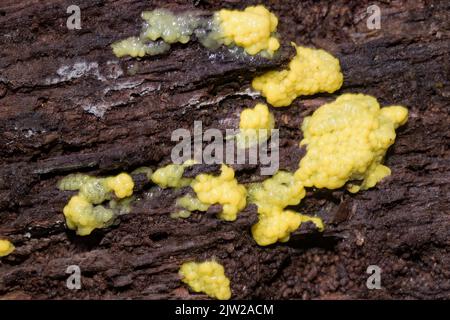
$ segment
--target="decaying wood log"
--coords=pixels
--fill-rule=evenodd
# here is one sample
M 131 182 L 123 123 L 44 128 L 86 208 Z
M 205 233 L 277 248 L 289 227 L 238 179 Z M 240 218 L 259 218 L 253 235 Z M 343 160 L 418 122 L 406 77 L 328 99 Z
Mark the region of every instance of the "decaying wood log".
M 67 30 L 66 25 L 68 1 L 3 0 L 0 6 L 0 181 L 0 236 L 12 239 L 17 251 L 0 261 L 0 298 L 171 298 L 204 299 L 206 295 L 192 294 L 180 282 L 177 273 L 180 264 L 187 260 L 216 257 L 223 263 L 232 284 L 233 298 L 450 298 L 450 114 L 450 12 L 449 1 L 385 1 L 381 2 L 381 30 L 369 30 L 366 24 L 368 1 L 273 1 L 266 3 L 279 17 L 279 31 L 285 44 L 281 55 L 272 60 L 244 57 L 238 60 L 226 50 L 211 52 L 194 42 L 174 47 L 165 55 L 140 59 L 116 59 L 108 46 L 115 41 L 139 32 L 139 12 L 162 6 L 181 10 L 194 9 L 212 11 L 221 7 L 242 8 L 255 1 L 192 1 L 80 0 L 82 30 Z M 273 110 L 280 130 L 280 168 L 294 170 L 303 153 L 297 146 L 302 137 L 299 124 L 319 106 L 344 92 L 362 92 L 376 96 L 383 105 L 402 104 L 410 109 L 410 118 L 406 126 L 398 130 L 398 137 L 385 159 L 393 174 L 374 188 L 354 195 L 342 190 L 328 191 L 309 190 L 297 211 L 322 216 L 328 227 L 320 234 L 309 224 L 302 225 L 289 242 L 266 247 L 258 247 L 250 235 L 250 227 L 257 219 L 255 206 L 248 206 L 232 224 L 216 219 L 213 214 L 194 214 L 188 219 L 170 219 L 176 198 L 183 190 L 163 190 L 151 184 L 141 184 L 131 213 L 120 217 L 118 224 L 79 238 L 65 227 L 62 209 L 72 193 L 59 191 L 56 186 L 58 180 L 69 173 L 81 171 L 96 175 L 112 174 L 146 165 L 155 168 L 170 162 L 171 132 L 178 128 L 192 129 L 194 120 L 202 120 L 205 128 L 236 128 L 241 108 L 264 100 L 249 89 L 251 79 L 262 72 L 285 65 L 293 53 L 288 41 L 325 48 L 340 58 L 345 78 L 344 87 L 338 93 L 297 99 L 291 107 Z M 79 264 L 83 274 L 81 291 L 66 288 L 66 267 Z M 382 290 L 369 290 L 366 286 L 368 265 L 378 265 L 381 269 Z M 236 174 L 242 183 L 251 182 L 258 170 L 241 168 Z

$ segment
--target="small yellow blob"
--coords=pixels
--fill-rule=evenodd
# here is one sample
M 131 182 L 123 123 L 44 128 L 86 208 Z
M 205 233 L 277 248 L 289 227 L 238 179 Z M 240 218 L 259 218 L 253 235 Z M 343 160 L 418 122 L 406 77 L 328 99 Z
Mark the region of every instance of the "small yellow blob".
M 223 212 L 218 215 L 221 219 L 228 221 L 234 221 L 237 217 L 237 213 L 246 207 L 246 188 L 238 183 L 234 176 L 234 170 L 226 165 L 222 164 L 220 177 L 207 174 L 200 174 L 192 181 L 191 186 L 196 193 L 199 200 L 203 203 L 208 205 L 217 204 L 222 204 Z
M 134 183 L 130 175 L 126 173 L 120 173 L 120 174 L 114 177 L 110 177 L 106 178 L 104 183 L 109 189 L 113 190 L 115 194 L 119 199 L 131 196 L 133 193 Z
M 312 221 L 320 231 L 323 231 L 324 226 L 322 220 L 318 217 L 310 217 L 306 215 L 299 214 L 290 210 L 282 210 L 286 207 L 292 205 L 298 205 L 305 196 L 305 191 L 301 182 L 296 179 L 292 173 L 283 171 L 279 171 L 272 177 L 260 183 L 251 185 L 249 189 L 249 201 L 256 204 L 258 208 L 259 221 L 252 227 L 252 236 L 259 245 L 264 246 L 272 244 L 278 241 L 285 242 L 289 240 L 290 233 L 299 228 L 302 222 Z
M 151 178 L 153 182 L 162 188 L 172 187 L 174 188 L 178 188 L 182 187 L 189 186 L 192 180 L 192 179 L 188 178 L 184 178 L 183 175 L 185 168 L 195 163 L 191 159 L 182 164 L 170 164 L 164 167 L 157 169 L 153 174 Z
M 317 229 L 321 232 L 324 230 L 324 224 L 321 218 L 300 214 L 291 210 L 282 210 L 277 208 L 268 215 L 260 215 L 259 220 L 256 224 L 252 226 L 252 235 L 259 246 L 266 246 L 272 244 L 278 241 L 281 242 L 286 242 L 290 239 L 290 233 L 298 229 L 303 222 L 310 222 L 314 223 Z
M 374 97 L 361 94 L 344 94 L 331 103 L 325 104 L 315 111 L 312 116 L 305 118 L 302 127 L 304 138 L 300 145 L 306 145 L 307 152 L 300 162 L 299 168 L 294 176 L 307 187 L 312 187 L 334 189 L 342 187 L 349 181 L 361 180 L 360 184 L 351 183 L 346 186 L 350 192 L 355 192 L 373 187 L 379 181 L 390 174 L 390 169 L 382 164 L 383 159 L 388 148 L 394 143 L 396 136 L 395 129 L 407 121 L 408 110 L 400 106 L 396 106 L 381 108 L 377 101 Z
M 278 39 L 273 35 L 277 28 L 278 22 L 277 17 L 263 6 L 259 5 L 245 8 L 243 11 L 222 9 L 215 14 L 215 21 L 219 26 L 219 41 L 227 45 L 236 45 L 242 47 L 249 55 L 254 55 L 264 51 L 270 56 L 281 46 Z
M 0 257 L 2 257 L 6 256 L 10 254 L 14 251 L 15 248 L 13 244 L 9 241 L 4 239 L 0 239 Z
M 146 53 L 146 49 L 144 44 L 139 37 L 130 37 L 123 40 L 115 42 L 111 45 L 113 52 L 117 57 L 122 57 L 128 55 L 132 57 L 143 57 Z
M 273 114 L 270 112 L 268 107 L 264 104 L 259 103 L 253 108 L 247 108 L 242 111 L 240 115 L 240 122 L 239 126 L 240 130 L 239 134 L 236 136 L 239 147 L 249 147 L 256 144 L 260 143 L 268 139 L 271 135 L 271 131 L 274 127 L 275 123 Z
M 293 43 L 296 48 L 297 55 L 290 61 L 288 70 L 276 71 L 272 71 L 255 78 L 252 83 L 254 89 L 260 91 L 270 104 L 277 107 L 289 106 L 296 97 L 304 95 L 311 95 L 322 92 L 332 93 L 340 88 L 343 82 L 343 75 L 340 68 L 339 60 L 323 50 L 297 46 Z
M 286 210 L 285 211 L 277 209 L 267 216 L 260 216 L 259 220 L 252 228 L 252 235 L 256 242 L 261 246 L 266 246 L 274 243 L 278 241 L 285 242 L 289 240 L 290 233 L 298 229 L 301 223 L 301 216 L 294 211 Z
M 179 275 L 182 277 L 182 281 L 188 285 L 195 292 L 202 292 L 213 298 L 221 300 L 228 300 L 231 296 L 230 281 L 225 274 L 223 266 L 215 261 L 206 261 L 201 263 L 191 262 L 183 263 L 179 271 Z
M 63 210 L 68 228 L 72 230 L 76 230 L 76 233 L 81 236 L 89 235 L 95 228 L 104 228 L 114 217 L 112 210 L 107 209 L 102 206 L 97 206 L 95 207 L 87 200 L 83 196 L 75 195 L 70 200 Z

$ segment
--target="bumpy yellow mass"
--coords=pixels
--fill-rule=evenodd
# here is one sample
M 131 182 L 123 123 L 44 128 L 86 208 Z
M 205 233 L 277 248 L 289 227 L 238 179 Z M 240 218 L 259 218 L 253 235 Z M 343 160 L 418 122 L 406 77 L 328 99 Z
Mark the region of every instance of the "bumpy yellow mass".
M 246 8 L 242 11 L 236 10 L 229 10 L 223 9 L 216 13 L 215 19 L 219 26 L 219 41 L 227 45 L 236 45 L 242 47 L 248 54 L 253 55 L 260 53 L 261 51 L 266 52 L 270 57 L 280 46 L 279 40 L 273 34 L 276 30 L 278 22 L 277 17 L 263 6 L 259 5 L 257 6 L 251 6 Z
M 269 216 L 277 209 L 282 209 L 290 205 L 298 205 L 305 196 L 305 191 L 302 183 L 294 178 L 293 174 L 285 171 L 278 171 L 274 176 L 260 183 L 251 185 L 249 189 L 249 197 L 250 201 L 258 206 L 258 211 L 260 215 Z
M 252 226 L 252 235 L 255 240 L 260 246 L 264 246 L 272 244 L 278 241 L 283 242 L 289 241 L 290 233 L 299 228 L 301 223 L 301 215 L 293 211 L 276 209 L 269 215 L 260 216 L 258 223 Z
M 315 111 L 312 116 L 305 118 L 302 127 L 304 138 L 300 145 L 306 145 L 307 152 L 300 162 L 299 168 L 294 176 L 306 186 L 311 187 L 334 189 L 342 187 L 348 181 L 361 180 L 360 184 L 351 183 L 346 186 L 351 193 L 371 188 L 384 177 L 390 175 L 390 169 L 382 164 L 383 159 L 388 148 L 394 143 L 396 136 L 395 129 L 407 121 L 408 110 L 401 106 L 394 106 L 381 108 L 377 101 L 374 97 L 361 94 L 344 94 L 331 103 L 325 104 Z
M 254 89 L 260 91 L 270 104 L 277 107 L 289 106 L 296 97 L 304 95 L 311 95 L 322 92 L 332 93 L 340 88 L 343 82 L 343 76 L 341 72 L 339 61 L 330 54 L 323 50 L 303 47 L 295 45 L 297 54 L 291 61 L 287 70 L 277 71 L 272 71 L 255 78 L 252 83 Z
M 75 195 L 70 199 L 69 203 L 65 206 L 63 211 L 66 218 L 66 222 L 69 229 L 76 230 L 76 233 L 81 236 L 89 235 L 95 228 L 103 228 L 109 224 L 114 217 L 112 210 L 107 209 L 102 206 L 94 206 L 86 199 L 80 195 Z
M 258 208 L 259 221 L 252 227 L 252 236 L 259 245 L 264 246 L 272 244 L 278 241 L 285 242 L 289 240 L 290 233 L 299 228 L 302 222 L 312 221 L 321 232 L 324 227 L 322 220 L 317 217 L 311 217 L 294 212 L 290 210 L 283 210 L 286 206 L 299 204 L 305 195 L 305 191 L 301 182 L 294 178 L 293 174 L 285 171 L 279 171 L 272 177 L 260 183 L 254 184 L 249 188 L 249 194 L 250 202 L 255 203 Z
M 179 273 L 184 283 L 188 284 L 191 289 L 196 292 L 204 292 L 209 296 L 221 300 L 228 300 L 231 296 L 230 281 L 226 276 L 222 265 L 214 261 L 207 261 L 202 263 L 190 262 L 183 263 L 179 271 Z
M 236 138 L 237 138 L 238 146 L 241 147 L 249 147 L 258 143 L 260 143 L 266 140 L 270 137 L 271 131 L 274 127 L 275 122 L 273 114 L 270 112 L 268 107 L 264 104 L 259 103 L 253 108 L 247 108 L 242 111 L 240 115 L 240 122 L 239 127 L 240 131 Z
M 195 163 L 193 162 L 195 161 L 189 160 L 181 164 L 170 164 L 164 167 L 157 169 L 153 174 L 151 178 L 153 182 L 162 188 L 172 187 L 173 188 L 178 188 L 182 187 L 189 186 L 192 180 L 192 179 L 188 178 L 184 178 L 183 175 L 185 168 Z
M 6 256 L 10 254 L 14 251 L 15 248 L 13 244 L 9 241 L 4 239 L 0 239 L 0 257 L 2 257 Z
M 221 219 L 228 221 L 233 221 L 237 218 L 237 213 L 243 209 L 246 205 L 246 188 L 238 183 L 234 176 L 234 169 L 222 164 L 220 177 L 207 174 L 200 174 L 192 181 L 191 186 L 196 193 L 197 197 L 202 203 L 210 205 L 215 204 L 222 204 L 223 212 L 218 215 Z
M 120 174 L 114 177 L 109 177 L 105 179 L 105 183 L 108 188 L 114 191 L 115 194 L 119 199 L 131 196 L 133 193 L 134 183 L 130 175 L 126 173 L 120 173 Z

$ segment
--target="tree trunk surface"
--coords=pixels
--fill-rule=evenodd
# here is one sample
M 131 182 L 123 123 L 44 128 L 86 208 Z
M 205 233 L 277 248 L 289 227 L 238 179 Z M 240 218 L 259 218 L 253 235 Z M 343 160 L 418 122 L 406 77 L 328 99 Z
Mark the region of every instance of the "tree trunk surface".
M 371 1 L 268 1 L 264 4 L 279 17 L 278 31 L 285 44 L 280 55 L 271 60 L 246 57 L 237 58 L 224 49 L 209 51 L 194 41 L 186 45 L 175 45 L 167 54 L 139 59 L 115 58 L 109 46 L 112 42 L 139 33 L 141 11 L 160 7 L 211 12 L 223 8 L 243 8 L 257 1 L 188 1 L 80 0 L 81 30 L 67 30 L 69 0 L 2 0 L 0 10 L 0 238 L 8 238 L 16 245 L 16 251 L 0 260 L 0 299 L 85 299 L 89 298 L 206 299 L 206 295 L 193 293 L 179 280 L 178 269 L 184 261 L 216 258 L 224 265 L 235 299 L 265 298 L 270 299 L 335 299 L 450 298 L 450 101 L 450 3 L 446 1 L 384 1 L 377 3 L 381 9 L 381 29 L 369 30 L 366 23 Z M 72 172 L 84 172 L 99 176 L 131 171 L 141 166 L 159 167 L 170 162 L 172 131 L 178 128 L 193 128 L 194 120 L 203 120 L 203 128 L 237 128 L 241 109 L 265 101 L 250 90 L 251 78 L 268 70 L 285 67 L 293 53 L 290 42 L 327 49 L 339 58 L 345 79 L 340 92 L 299 98 L 288 108 L 273 109 L 280 135 L 280 169 L 295 170 L 302 155 L 298 145 L 303 136 L 299 126 L 316 108 L 345 92 L 359 92 L 376 96 L 382 105 L 405 105 L 411 111 L 408 123 L 397 131 L 397 140 L 387 153 L 386 162 L 393 173 L 372 189 L 354 194 L 342 190 L 328 191 L 309 190 L 298 208 L 301 213 L 321 216 L 327 224 L 324 233 L 316 232 L 306 224 L 294 233 L 289 242 L 260 248 L 251 237 L 250 227 L 257 219 L 255 208 L 249 205 L 234 222 L 223 222 L 211 214 L 193 214 L 189 219 L 173 219 L 169 217 L 180 191 L 159 188 L 151 184 L 139 187 L 130 214 L 121 216 L 117 224 L 82 238 L 66 228 L 62 209 L 73 193 L 59 191 L 56 186 L 59 179 Z M 82 273 L 82 289 L 68 290 L 66 268 L 78 264 Z M 381 267 L 381 289 L 369 290 L 366 284 L 370 264 Z M 240 183 L 252 181 L 258 173 L 257 168 L 242 168 L 235 172 Z

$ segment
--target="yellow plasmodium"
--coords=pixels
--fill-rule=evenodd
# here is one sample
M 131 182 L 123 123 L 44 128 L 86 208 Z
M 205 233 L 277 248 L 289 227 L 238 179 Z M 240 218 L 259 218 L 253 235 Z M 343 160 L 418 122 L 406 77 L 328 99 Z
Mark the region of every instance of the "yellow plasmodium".
M 408 110 L 401 106 L 394 106 L 381 108 L 376 99 L 370 96 L 361 94 L 343 94 L 333 102 L 323 105 L 314 112 L 312 116 L 305 118 L 302 125 L 304 138 L 299 145 L 306 145 L 307 152 L 300 162 L 299 167 L 294 176 L 307 187 L 312 187 L 334 189 L 342 187 L 349 181 L 361 180 L 361 184 L 348 184 L 347 187 L 350 192 L 355 192 L 373 187 L 379 181 L 390 174 L 390 169 L 382 164 L 387 149 L 394 143 L 396 136 L 395 129 L 406 122 L 408 117 Z
M 141 34 L 142 38 L 154 41 L 160 38 L 165 42 L 170 44 L 178 42 L 185 44 L 190 41 L 191 35 L 201 22 L 201 18 L 190 12 L 175 14 L 168 10 L 164 9 L 154 9 L 156 10 L 142 12 L 141 17 L 146 21 L 147 26 Z
M 105 179 L 105 183 L 107 187 L 114 191 L 115 195 L 119 198 L 123 198 L 131 196 L 133 193 L 134 183 L 130 175 L 125 173 L 120 173 L 120 174 L 114 177 L 109 177 Z
M 102 228 L 108 225 L 114 217 L 112 210 L 104 208 L 103 206 L 93 206 L 83 195 L 75 195 L 70 199 L 68 204 L 65 206 L 63 211 L 66 218 L 66 222 L 69 229 L 76 230 L 76 233 L 81 236 L 89 235 L 95 228 Z
M 295 179 L 292 173 L 285 171 L 278 171 L 275 175 L 270 178 L 265 180 L 261 183 L 257 183 L 250 186 L 249 191 L 249 197 L 250 201 L 258 206 L 258 211 L 260 214 L 269 215 L 278 208 L 282 209 L 290 205 L 298 205 L 305 196 L 305 191 L 301 182 Z
M 270 111 L 266 104 L 257 103 L 254 108 L 247 108 L 242 111 L 240 115 L 240 120 L 239 127 L 240 131 L 237 137 L 238 147 L 248 147 L 266 140 L 270 137 L 271 131 L 274 127 L 275 123 L 273 114 Z
M 89 235 L 95 228 L 104 228 L 111 224 L 117 215 L 129 212 L 129 202 L 127 198 L 133 194 L 134 183 L 130 175 L 125 173 L 121 173 L 116 176 L 104 178 L 98 178 L 79 173 L 69 175 L 61 180 L 58 185 L 59 190 L 79 190 L 78 194 L 72 197 L 64 208 L 63 212 L 66 219 L 66 223 L 69 229 L 75 230 L 77 234 L 82 236 Z M 120 205 L 114 200 L 110 201 L 110 208 L 106 208 L 100 204 L 107 200 L 111 200 L 113 192 L 118 199 L 123 199 L 125 205 Z
M 143 57 L 146 53 L 146 49 L 145 45 L 139 37 L 130 37 L 116 42 L 111 45 L 114 54 L 118 57 L 122 57 L 128 55 L 132 57 Z
M 326 51 L 319 49 L 314 49 L 298 46 L 293 43 L 296 48 L 296 55 L 290 62 L 287 70 L 277 71 L 270 71 L 256 78 L 252 82 L 252 87 L 256 90 L 260 91 L 270 104 L 277 107 L 289 106 L 296 97 L 304 95 L 311 95 L 322 92 L 332 93 L 340 88 L 343 82 L 343 75 L 340 67 L 339 60 L 334 57 Z
M 227 221 L 233 221 L 237 218 L 237 213 L 246 207 L 246 188 L 238 183 L 234 176 L 234 170 L 226 165 L 222 164 L 221 169 L 221 173 L 218 177 L 207 174 L 200 174 L 192 181 L 191 186 L 196 193 L 199 200 L 203 203 L 209 205 L 218 204 L 222 204 L 223 211 L 217 216 L 220 218 Z
M 178 188 L 182 187 L 189 186 L 192 180 L 192 179 L 188 178 L 184 178 L 183 175 L 185 168 L 195 163 L 191 160 L 187 160 L 182 164 L 170 164 L 164 167 L 157 169 L 153 174 L 151 178 L 153 182 L 162 188 L 172 187 L 174 188 Z
M 170 49 L 170 44 L 178 42 L 183 43 L 187 43 L 195 29 L 201 24 L 201 19 L 193 14 L 188 12 L 177 15 L 168 10 L 162 9 L 154 9 L 156 10 L 142 12 L 141 17 L 146 23 L 139 37 L 133 36 L 116 42 L 111 45 L 114 54 L 118 57 L 122 57 L 128 55 L 132 57 L 142 57 L 146 55 L 156 55 L 164 53 Z M 154 41 L 159 39 L 163 41 Z
M 223 266 L 215 261 L 206 261 L 201 263 L 193 262 L 189 262 L 183 263 L 179 271 L 179 275 L 182 277 L 182 281 L 188 285 L 194 292 L 202 292 L 213 298 L 221 300 L 228 300 L 231 296 L 230 281 L 225 274 Z
M 299 228 L 302 222 L 312 221 L 321 232 L 324 228 L 323 221 L 319 218 L 300 214 L 291 210 L 284 210 L 284 208 L 290 205 L 298 205 L 305 195 L 305 191 L 303 185 L 299 181 L 295 179 L 292 173 L 283 171 L 279 171 L 272 177 L 262 182 L 251 185 L 249 189 L 249 201 L 256 204 L 258 208 L 259 221 L 252 227 L 252 236 L 259 245 L 264 246 L 272 244 L 278 241 L 285 242 L 289 240 L 290 233 Z
M 10 254 L 14 251 L 15 247 L 14 246 L 9 240 L 1 239 L 0 240 L 0 257 L 2 257 L 6 256 Z
M 142 39 L 138 37 L 130 37 L 116 42 L 111 45 L 114 54 L 118 57 L 128 56 L 135 57 L 142 57 L 146 55 L 158 55 L 164 53 L 170 49 L 170 45 L 167 43 L 161 41 L 157 42 L 146 42 Z
M 215 14 L 215 21 L 219 26 L 219 41 L 227 45 L 236 45 L 242 47 L 248 54 L 253 55 L 257 54 L 261 52 L 266 52 L 270 57 L 280 46 L 279 40 L 273 35 L 277 28 L 278 22 L 277 17 L 263 6 L 259 5 L 245 8 L 243 11 L 222 9 Z

